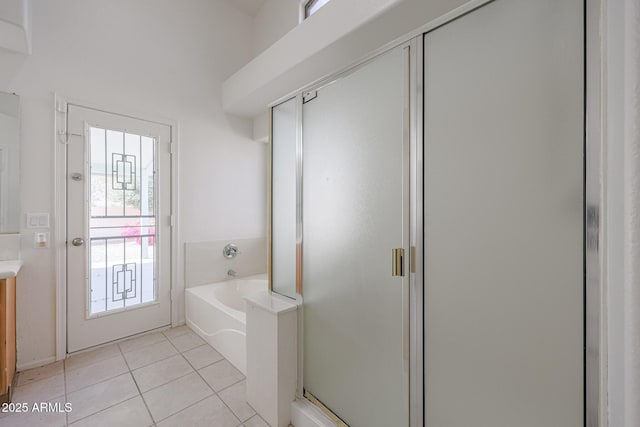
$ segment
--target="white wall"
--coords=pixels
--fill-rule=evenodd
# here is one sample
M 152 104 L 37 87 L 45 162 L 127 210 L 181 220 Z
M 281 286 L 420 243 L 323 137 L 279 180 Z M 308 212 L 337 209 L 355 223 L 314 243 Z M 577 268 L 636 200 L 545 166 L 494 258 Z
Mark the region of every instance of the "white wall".
M 179 193 L 181 208 L 180 224 L 182 232 L 181 248 L 186 241 L 265 236 L 265 167 L 266 145 L 251 141 L 252 122 L 224 115 L 221 106 L 221 82 L 251 58 L 251 19 L 232 7 L 224 0 L 108 0 L 32 0 L 33 52 L 31 56 L 0 53 L 0 90 L 19 93 L 22 104 L 22 141 L 23 147 L 22 212 L 53 212 L 54 131 L 54 91 L 63 96 L 102 106 L 116 112 L 122 109 L 178 121 L 181 177 Z M 23 228 L 22 255 L 25 264 L 19 278 L 17 315 L 18 366 L 28 366 L 55 356 L 55 270 L 53 249 L 32 249 L 33 235 Z
M 253 56 L 257 56 L 292 29 L 298 25 L 299 21 L 299 10 L 300 0 L 266 0 L 254 18 L 253 49 Z
M 25 53 L 30 53 L 31 49 L 31 41 L 29 0 L 2 0 L 0 3 L 0 51 L 4 50 Z

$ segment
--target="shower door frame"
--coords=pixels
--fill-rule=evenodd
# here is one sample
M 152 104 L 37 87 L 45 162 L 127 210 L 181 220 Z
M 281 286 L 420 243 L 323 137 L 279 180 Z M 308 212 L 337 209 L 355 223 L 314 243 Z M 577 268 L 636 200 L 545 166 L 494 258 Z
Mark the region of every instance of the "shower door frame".
M 272 292 L 272 193 L 273 129 L 272 122 L 273 108 L 295 97 L 296 107 L 296 297 L 298 308 L 298 377 L 296 394 L 298 398 L 310 403 L 321 410 L 336 423 L 342 422 L 329 409 L 312 401 L 305 396 L 303 372 L 304 349 L 303 324 L 303 268 L 302 264 L 303 244 L 302 190 L 303 186 L 303 135 L 302 108 L 305 96 L 357 71 L 391 50 L 402 49 L 407 51 L 403 71 L 406 77 L 405 94 L 405 107 L 403 129 L 403 144 L 408 147 L 408 160 L 409 170 L 404 172 L 403 181 L 408 181 L 408 197 L 405 201 L 409 224 L 407 244 L 409 248 L 407 273 L 409 284 L 409 324 L 407 333 L 409 338 L 409 367 L 405 375 L 408 379 L 407 390 L 409 412 L 408 417 L 410 426 L 423 426 L 423 247 L 423 174 L 422 167 L 423 131 L 422 102 L 423 38 L 421 34 L 407 39 L 387 45 L 358 62 L 336 73 L 316 81 L 289 95 L 281 98 L 269 105 L 268 188 L 267 206 L 268 220 L 268 265 L 269 291 Z
M 603 267 L 606 251 L 605 227 L 602 221 L 606 214 L 606 197 L 602 178 L 605 171 L 602 161 L 605 155 L 605 140 L 606 106 L 603 101 L 607 91 L 603 89 L 603 75 L 606 79 L 606 34 L 601 33 L 603 17 L 602 0 L 584 0 L 584 169 L 584 240 L 583 244 L 584 270 L 584 419 L 586 427 L 604 427 L 608 426 L 607 315 L 607 290 Z M 269 288 L 271 292 L 271 279 L 272 159 L 272 107 L 296 97 L 297 109 L 297 201 L 296 284 L 296 301 L 298 305 L 298 377 L 297 398 L 304 400 L 302 370 L 303 353 L 302 304 L 302 211 L 302 112 L 303 94 L 313 90 L 355 70 L 388 51 L 401 46 L 410 46 L 409 78 L 410 112 L 410 246 L 415 247 L 415 257 L 410 258 L 415 270 L 410 282 L 410 374 L 409 395 L 409 426 L 414 427 L 422 426 L 424 422 L 424 371 L 423 303 L 424 269 L 423 221 L 424 209 L 423 184 L 423 35 L 495 0 L 472 0 L 462 6 L 383 46 L 349 66 L 283 96 L 269 105 L 268 192 L 268 256 Z

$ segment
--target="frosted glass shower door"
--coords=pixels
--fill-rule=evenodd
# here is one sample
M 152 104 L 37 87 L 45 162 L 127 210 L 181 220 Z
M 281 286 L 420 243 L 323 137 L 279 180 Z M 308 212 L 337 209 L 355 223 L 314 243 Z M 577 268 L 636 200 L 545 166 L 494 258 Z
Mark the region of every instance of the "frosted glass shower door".
M 303 243 L 304 389 L 351 427 L 408 426 L 408 356 L 404 351 L 407 309 L 408 271 L 404 277 L 392 277 L 392 248 L 405 248 L 408 254 L 408 236 L 407 167 L 408 143 L 403 132 L 406 122 L 408 49 L 398 48 L 379 57 L 350 74 L 318 90 L 317 96 L 303 104 Z
M 583 2 L 579 0 L 514 0 L 493 2 L 427 34 L 424 41 L 425 281 L 425 366 L 425 426 L 584 427 L 584 332 L 583 193 L 584 189 L 583 88 Z

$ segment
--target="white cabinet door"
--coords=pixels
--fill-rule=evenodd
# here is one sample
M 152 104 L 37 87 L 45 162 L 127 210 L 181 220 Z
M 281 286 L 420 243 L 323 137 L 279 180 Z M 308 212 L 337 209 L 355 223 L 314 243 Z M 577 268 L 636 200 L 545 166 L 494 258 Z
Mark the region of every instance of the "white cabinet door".
M 171 131 L 169 126 L 77 106 L 68 105 L 68 131 L 70 135 L 67 150 L 68 165 L 67 176 L 67 253 L 68 267 L 67 302 L 67 351 L 72 352 L 170 324 L 171 233 L 170 229 L 171 177 L 170 141 Z

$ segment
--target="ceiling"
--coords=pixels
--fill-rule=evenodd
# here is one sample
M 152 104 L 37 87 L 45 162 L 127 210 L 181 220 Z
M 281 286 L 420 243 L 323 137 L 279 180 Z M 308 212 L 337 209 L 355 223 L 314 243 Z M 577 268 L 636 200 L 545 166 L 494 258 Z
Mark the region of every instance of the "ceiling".
M 228 0 L 229 4 L 236 8 L 253 17 L 255 17 L 259 10 L 262 5 L 266 0 Z

